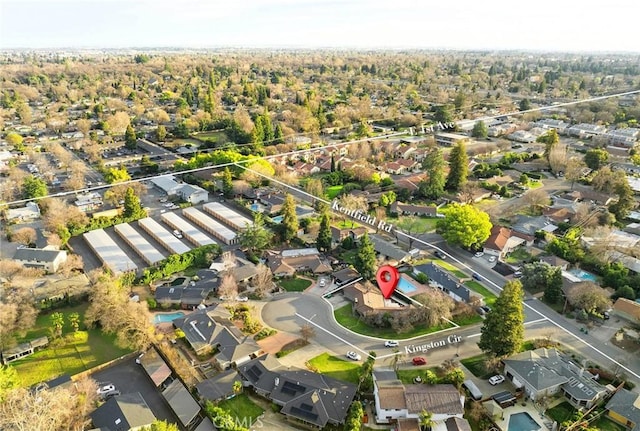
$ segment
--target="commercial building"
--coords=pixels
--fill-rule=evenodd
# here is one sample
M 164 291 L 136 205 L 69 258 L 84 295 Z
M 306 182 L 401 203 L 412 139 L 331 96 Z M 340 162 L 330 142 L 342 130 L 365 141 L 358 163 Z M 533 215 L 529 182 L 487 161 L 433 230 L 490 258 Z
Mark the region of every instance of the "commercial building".
M 166 257 L 161 253 L 152 245 L 137 231 L 128 223 L 122 223 L 113 227 L 115 231 L 147 264 L 152 265 L 164 259 Z
M 139 268 L 103 229 L 98 229 L 83 234 L 84 239 L 102 262 L 114 273 L 121 273 L 131 271 L 135 271 Z
M 235 244 L 238 240 L 235 232 L 197 209 L 192 207 L 183 209 L 183 215 L 188 219 L 192 221 L 198 226 L 205 230 L 216 238 L 228 245 Z
M 192 249 L 186 245 L 160 224 L 150 217 L 147 217 L 142 219 L 138 220 L 138 225 L 169 251 L 173 254 L 184 254 Z
M 185 238 L 197 247 L 215 244 L 217 243 L 192 225 L 175 213 L 169 212 L 161 215 L 162 221 L 174 229 L 179 231 Z
M 225 224 L 236 230 L 240 230 L 253 225 L 253 221 L 247 217 L 241 214 L 218 202 L 212 202 L 204 205 L 203 209 L 208 213 Z

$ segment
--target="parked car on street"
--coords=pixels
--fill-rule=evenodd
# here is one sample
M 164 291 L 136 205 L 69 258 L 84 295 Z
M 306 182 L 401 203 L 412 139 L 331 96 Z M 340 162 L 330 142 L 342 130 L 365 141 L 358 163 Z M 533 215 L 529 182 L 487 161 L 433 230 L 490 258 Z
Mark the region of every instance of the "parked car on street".
M 115 385 L 108 383 L 104 384 L 102 384 L 98 387 L 97 392 L 98 395 L 104 395 L 112 391 L 116 391 Z
M 356 353 L 357 352 L 349 351 L 346 353 L 346 357 L 352 360 L 356 361 L 360 361 L 361 359 L 361 355 Z
M 384 342 L 385 347 L 397 347 L 399 344 L 399 342 L 394 340 L 388 340 Z
M 484 252 L 479 251 L 475 253 L 474 256 L 474 257 L 478 258 L 483 256 L 484 254 Z
M 421 357 L 415 357 L 413 358 L 412 359 L 412 364 L 417 366 L 422 365 L 426 365 L 427 362 L 425 358 Z

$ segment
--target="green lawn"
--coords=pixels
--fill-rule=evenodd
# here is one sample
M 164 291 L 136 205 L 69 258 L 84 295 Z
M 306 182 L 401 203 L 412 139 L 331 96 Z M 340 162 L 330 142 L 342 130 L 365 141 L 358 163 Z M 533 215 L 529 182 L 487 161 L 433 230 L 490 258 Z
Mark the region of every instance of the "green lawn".
M 483 321 L 482 316 L 476 313 L 473 314 L 464 316 L 455 316 L 454 318 L 450 319 L 455 323 L 460 326 L 466 326 L 475 324 L 479 323 Z
M 239 423 L 253 423 L 264 411 L 261 407 L 257 405 L 245 394 L 239 394 L 232 398 L 223 401 L 218 404 L 219 407 L 229 412 L 231 416 L 236 418 Z
M 376 328 L 369 326 L 356 317 L 352 312 L 351 303 L 334 311 L 335 318 L 339 324 L 352 331 L 361 334 L 379 338 L 396 339 L 406 339 L 443 330 L 452 327 L 449 325 L 442 325 L 431 327 L 427 327 L 423 325 L 414 326 L 409 332 L 399 333 L 390 328 Z
M 87 329 L 81 324 L 79 332 L 73 333 L 67 322 L 63 330 L 63 338 L 58 340 L 52 340 L 51 344 L 46 348 L 22 359 L 12 362 L 21 380 L 22 386 L 30 386 L 39 382 L 49 380 L 61 374 L 75 374 L 124 355 L 131 352 L 127 349 L 121 349 L 115 345 L 115 335 L 105 335 L 97 329 Z M 50 314 L 39 314 L 33 329 L 28 332 L 19 342 L 30 340 L 46 335 L 50 337 Z M 69 314 L 73 312 L 78 312 L 82 323 L 88 304 L 57 310 L 65 315 L 65 323 Z
M 204 132 L 194 135 L 194 137 L 203 141 L 216 143 L 221 144 L 225 144 L 228 140 L 226 134 L 222 131 L 210 131 L 208 132 Z
M 476 281 L 471 280 L 463 283 L 468 287 L 475 292 L 483 296 L 485 304 L 492 307 L 494 303 L 497 298 L 493 293 L 480 283 Z
M 359 380 L 358 376 L 361 363 L 359 362 L 343 359 L 335 356 L 331 356 L 327 353 L 323 353 L 311 359 L 308 363 L 311 368 L 323 374 L 336 379 L 357 384 Z M 366 360 L 366 356 L 363 355 L 363 360 Z
M 280 285 L 286 290 L 290 292 L 299 292 L 303 291 L 313 283 L 309 280 L 300 278 L 294 278 L 292 279 L 284 279 L 280 281 Z
M 436 224 L 439 219 L 437 218 L 413 216 L 402 216 L 400 217 L 387 217 L 385 221 L 392 224 L 397 227 L 404 230 L 408 230 L 412 233 L 425 233 L 434 231 L 436 228 Z
M 342 261 L 343 261 L 351 265 L 355 265 L 355 258 L 357 254 L 357 250 L 348 250 L 344 252 L 343 252 L 340 257 Z
M 336 198 L 343 188 L 343 185 L 334 185 L 336 186 L 331 186 L 327 188 L 326 187 L 325 193 L 330 200 Z
M 490 377 L 493 373 L 486 370 L 485 364 L 486 356 L 483 354 L 463 359 L 460 362 L 475 376 L 482 379 L 486 379 Z
M 465 274 L 465 273 L 458 269 L 453 265 L 445 261 L 438 259 L 434 259 L 433 262 L 456 276 L 460 278 L 469 278 L 469 276 Z
M 342 220 L 341 220 L 336 223 L 335 223 L 338 228 L 343 229 L 350 229 L 360 227 L 360 224 L 357 223 L 350 219 L 346 218 Z
M 405 384 L 409 384 L 414 383 L 414 377 L 420 376 L 423 380 L 425 375 L 426 369 L 399 369 L 397 372 L 398 378 Z M 437 374 L 437 367 L 433 367 L 428 369 Z
M 532 257 L 530 253 L 527 252 L 524 248 L 520 247 L 515 250 L 507 256 L 505 260 L 507 263 L 516 264 L 529 259 Z

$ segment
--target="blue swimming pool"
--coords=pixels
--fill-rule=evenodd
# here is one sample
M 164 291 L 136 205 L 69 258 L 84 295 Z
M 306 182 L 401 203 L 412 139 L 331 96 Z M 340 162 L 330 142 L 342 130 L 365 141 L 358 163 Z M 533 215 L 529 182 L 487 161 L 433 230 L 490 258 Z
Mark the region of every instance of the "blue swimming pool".
M 416 291 L 416 287 L 408 280 L 401 276 L 396 287 L 396 288 L 401 290 L 404 293 L 411 293 L 415 291 Z
M 283 218 L 283 216 L 275 216 L 277 217 L 273 217 L 272 220 L 274 223 L 278 223 L 278 224 L 282 222 Z
M 513 414 L 509 417 L 508 431 L 538 431 L 542 429 L 540 425 L 531 417 L 529 413 L 525 412 Z
M 260 209 L 259 208 L 258 204 L 251 204 L 250 209 L 255 212 L 256 212 Z
M 580 269 L 572 269 L 567 272 L 585 281 L 591 281 L 595 282 L 597 279 L 595 275 L 591 273 L 584 271 Z
M 154 324 L 165 323 L 173 321 L 173 320 L 184 316 L 186 314 L 183 312 L 173 312 L 175 313 L 157 314 L 155 315 L 153 320 Z

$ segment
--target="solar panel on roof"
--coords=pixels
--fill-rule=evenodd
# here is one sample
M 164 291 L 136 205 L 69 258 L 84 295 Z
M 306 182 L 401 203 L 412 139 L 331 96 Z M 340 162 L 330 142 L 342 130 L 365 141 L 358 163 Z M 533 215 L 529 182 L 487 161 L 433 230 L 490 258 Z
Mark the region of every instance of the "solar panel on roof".
M 294 395 L 297 392 L 301 392 L 301 393 L 306 391 L 306 387 L 300 385 L 289 381 L 286 381 L 283 386 L 283 389 L 286 389 L 292 391 Z
M 313 406 L 305 403 L 302 403 L 300 406 L 300 408 L 307 411 L 311 411 L 313 410 Z
M 317 420 L 318 416 L 318 414 L 308 411 L 302 409 L 295 406 L 291 408 L 291 412 L 295 415 L 308 420 L 313 421 Z

